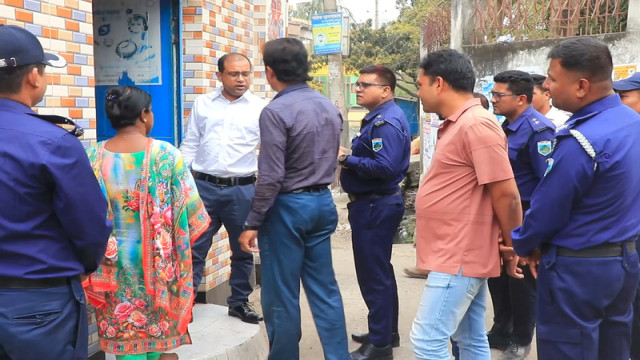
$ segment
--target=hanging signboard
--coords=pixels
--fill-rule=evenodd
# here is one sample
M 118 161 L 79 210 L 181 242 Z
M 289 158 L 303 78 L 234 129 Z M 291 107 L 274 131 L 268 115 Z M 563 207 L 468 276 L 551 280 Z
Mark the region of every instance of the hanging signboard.
M 324 55 L 341 53 L 343 16 L 339 11 L 334 13 L 318 14 L 312 16 L 312 30 L 314 42 L 314 53 L 317 55 Z

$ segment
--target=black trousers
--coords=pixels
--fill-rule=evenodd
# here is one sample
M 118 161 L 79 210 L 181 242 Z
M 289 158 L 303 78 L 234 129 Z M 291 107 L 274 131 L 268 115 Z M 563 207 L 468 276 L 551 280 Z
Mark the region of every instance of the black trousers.
M 536 312 L 536 299 L 537 295 L 536 282 L 529 269 L 528 265 L 521 266 L 525 279 L 519 279 L 513 278 L 503 271 L 500 277 L 488 279 L 488 283 L 494 309 L 494 324 L 491 331 L 511 338 L 512 342 L 522 346 L 528 345 L 531 343 L 535 326 Z

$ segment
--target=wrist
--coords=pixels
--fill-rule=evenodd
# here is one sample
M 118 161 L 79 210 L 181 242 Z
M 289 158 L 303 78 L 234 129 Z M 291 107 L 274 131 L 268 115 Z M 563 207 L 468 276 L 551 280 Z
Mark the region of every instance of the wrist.
M 259 229 L 259 226 L 253 225 L 249 225 L 249 224 L 245 222 L 244 227 L 243 225 L 243 230 L 255 231 Z

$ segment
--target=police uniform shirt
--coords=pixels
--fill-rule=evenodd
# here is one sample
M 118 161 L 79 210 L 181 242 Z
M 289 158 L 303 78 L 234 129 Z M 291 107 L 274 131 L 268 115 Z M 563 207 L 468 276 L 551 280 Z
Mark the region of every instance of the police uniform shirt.
M 570 119 L 556 131 L 556 143 L 548 160 L 546 173 L 531 197 L 531 209 L 526 213 L 523 225 L 512 231 L 512 238 L 516 254 L 525 255 L 547 243 L 576 250 L 594 246 L 607 242 L 618 242 L 628 240 L 640 233 L 640 152 L 640 115 L 622 104 L 618 95 L 611 95 L 586 106 L 572 115 Z
M 511 123 L 504 121 L 502 126 L 507 136 L 509 149 L 509 158 L 514 174 L 520 195 L 522 201 L 529 201 L 534 190 L 543 176 L 547 167 L 546 162 L 550 155 L 555 134 L 555 127 L 551 121 L 533 108 L 531 105 Z
M 365 194 L 369 193 L 384 194 L 391 194 L 400 190 L 398 185 L 404 178 L 409 167 L 410 153 L 410 130 L 404 112 L 391 100 L 380 105 L 365 116 L 361 129 L 352 140 L 352 155 L 347 158 L 345 166 L 341 172 L 341 185 L 345 192 L 355 194 Z
M 111 231 L 111 225 L 107 218 L 107 204 L 82 145 L 78 139 L 63 128 L 35 116 L 35 112 L 23 104 L 7 99 L 0 99 L 0 276 L 35 279 L 62 277 L 68 277 L 95 271 L 103 258 L 108 237 Z

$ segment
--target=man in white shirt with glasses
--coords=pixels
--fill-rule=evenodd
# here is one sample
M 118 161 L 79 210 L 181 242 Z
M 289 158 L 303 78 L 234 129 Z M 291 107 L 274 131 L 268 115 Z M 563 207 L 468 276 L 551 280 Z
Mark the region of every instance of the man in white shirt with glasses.
M 198 190 L 206 206 L 208 213 L 212 220 L 209 228 L 192 246 L 194 286 L 197 290 L 202 278 L 207 254 L 212 244 L 212 238 L 223 224 L 228 233 L 231 250 L 231 271 L 229 283 L 232 294 L 227 298 L 228 314 L 249 323 L 257 323 L 263 319 L 248 303 L 248 297 L 253 290 L 250 278 L 253 267 L 253 255 L 241 250 L 238 239 L 249 212 L 252 199 L 254 195 L 257 166 L 256 150 L 260 141 L 259 115 L 268 102 L 248 91 L 251 83 L 252 68 L 250 60 L 240 53 L 229 53 L 219 58 L 217 77 L 222 86 L 209 93 L 197 97 L 190 112 L 187 129 L 180 147 L 186 164 L 192 169 Z

